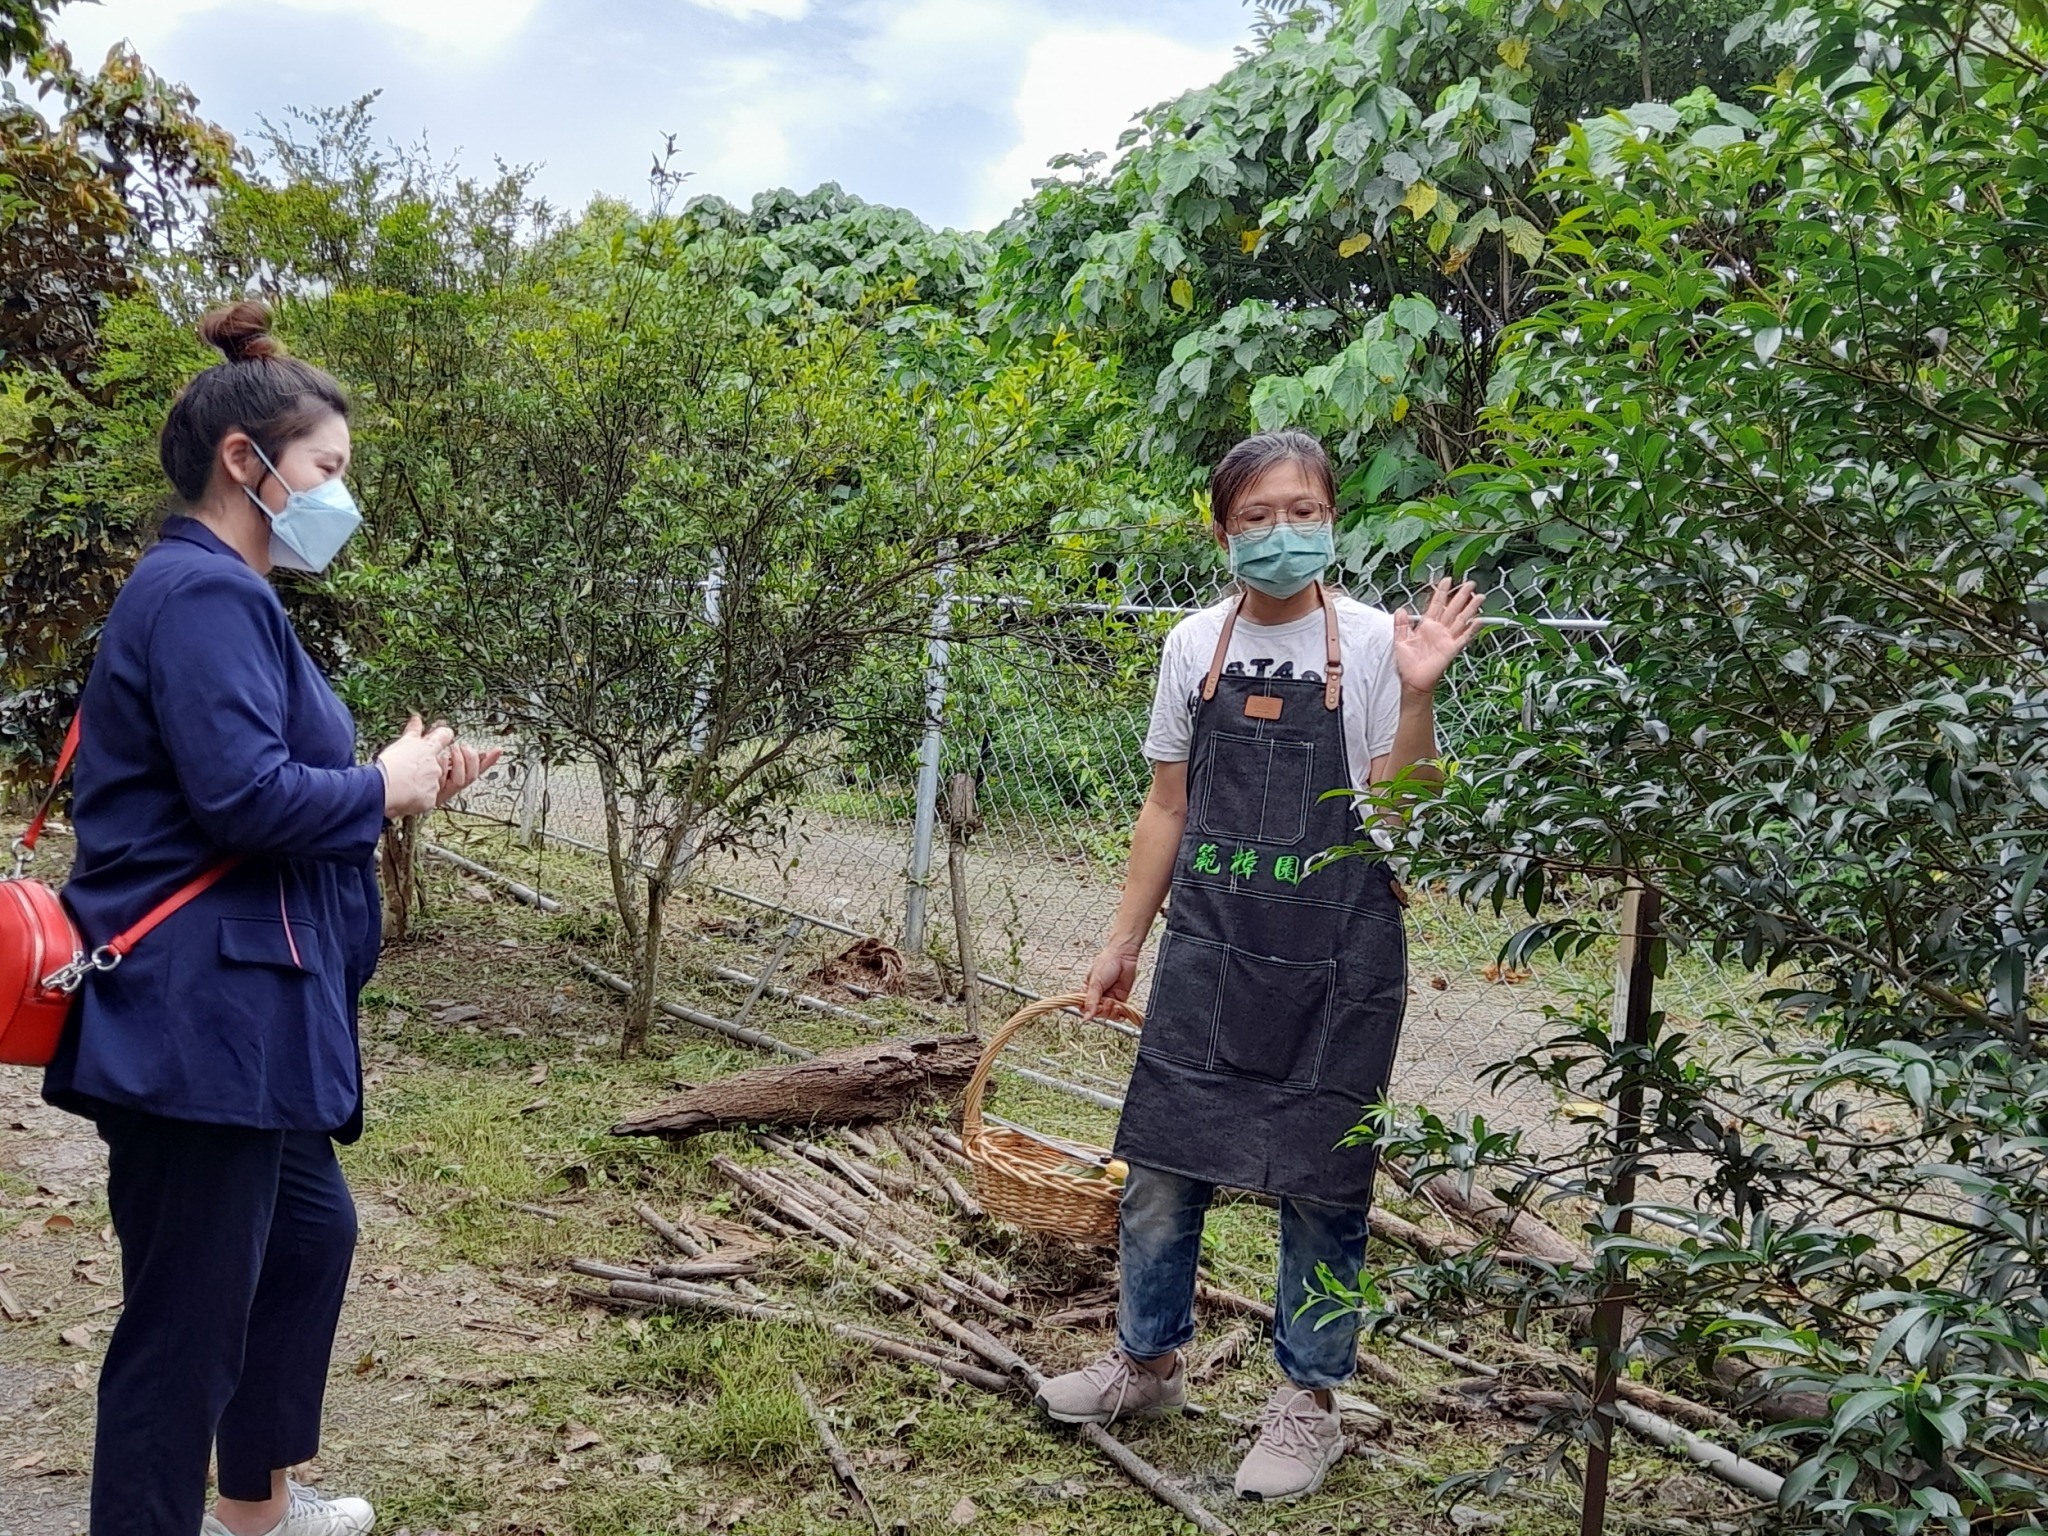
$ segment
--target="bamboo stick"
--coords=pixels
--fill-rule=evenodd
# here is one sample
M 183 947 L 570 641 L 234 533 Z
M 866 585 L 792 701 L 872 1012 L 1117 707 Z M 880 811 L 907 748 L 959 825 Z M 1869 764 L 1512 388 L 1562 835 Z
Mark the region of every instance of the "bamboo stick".
M 854 1253 L 862 1247 L 852 1237 L 794 1199 L 781 1189 L 720 1154 L 712 1159 L 714 1168 L 743 1190 L 787 1217 L 801 1227 L 807 1228 L 843 1252 Z
M 681 1279 L 686 1280 L 731 1279 L 758 1273 L 758 1266 L 742 1261 L 707 1259 L 682 1263 L 657 1263 L 651 1267 L 653 1275 L 662 1280 Z
M 1197 1526 L 1207 1536 L 1234 1536 L 1233 1529 L 1184 1492 L 1172 1486 L 1163 1473 L 1114 1438 L 1104 1426 L 1089 1424 L 1079 1426 L 1080 1435 L 1116 1464 L 1133 1481 Z M 1030 1363 L 972 1323 L 960 1324 L 963 1335 L 975 1339 L 977 1351 L 991 1364 L 997 1365 L 1022 1381 L 1034 1394 L 1043 1386 L 1045 1377 Z
M 862 1170 L 858 1164 L 830 1149 L 809 1141 L 795 1142 L 776 1136 L 763 1136 L 761 1141 L 777 1150 L 799 1158 L 839 1177 L 868 1199 L 885 1204 L 891 1197 L 873 1177 L 881 1170 Z
M 947 1128 L 934 1126 L 929 1129 L 930 1138 L 935 1145 L 946 1153 L 948 1157 L 962 1167 L 972 1169 L 971 1160 L 967 1157 L 964 1144 L 958 1135 Z
M 650 1204 L 642 1202 L 635 1207 L 636 1215 L 668 1244 L 687 1258 L 700 1259 L 708 1257 L 707 1250 L 675 1225 L 664 1218 Z
M 883 1532 L 884 1527 L 880 1517 L 858 1477 L 844 1448 L 800 1374 L 792 1371 L 792 1383 L 801 1404 L 827 1454 L 835 1476 L 849 1496 L 868 1516 L 877 1533 Z
M 888 1357 L 928 1367 L 988 1391 L 1000 1393 L 1010 1389 L 1007 1377 L 882 1336 L 871 1330 L 718 1293 L 653 1283 L 612 1281 L 612 1297 L 643 1306 L 688 1310 L 706 1310 L 755 1320 L 814 1326 Z
M 976 1274 L 972 1278 L 986 1282 L 985 1286 L 973 1285 L 947 1271 L 936 1258 L 911 1246 L 906 1239 L 822 1186 L 785 1175 L 758 1180 L 770 1188 L 779 1188 L 802 1209 L 806 1197 L 823 1207 L 824 1213 L 854 1233 L 853 1242 L 886 1264 L 891 1262 L 941 1286 L 960 1299 L 1019 1326 L 1032 1327 L 1032 1319 L 997 1299 L 990 1290 L 1001 1283 Z M 713 1159 L 714 1166 L 727 1173 L 729 1160 L 721 1156 Z
M 422 842 L 420 848 L 432 857 L 451 864 L 489 883 L 499 886 L 523 903 L 549 913 L 560 913 L 563 909 L 563 903 L 509 877 L 434 843 Z
M 929 1173 L 949 1202 L 971 1220 L 984 1219 L 984 1209 L 957 1181 L 929 1147 L 922 1142 L 915 1132 L 898 1127 L 888 1127 L 892 1138 L 910 1159 Z
M 707 1013 L 662 999 L 656 999 L 655 1008 L 666 1016 L 695 1025 L 751 1047 L 801 1060 L 813 1059 L 816 1053 L 804 1048 L 789 1044 L 766 1034 Z M 615 992 L 630 995 L 633 986 L 626 978 L 610 971 L 579 955 L 575 962 L 584 974 Z

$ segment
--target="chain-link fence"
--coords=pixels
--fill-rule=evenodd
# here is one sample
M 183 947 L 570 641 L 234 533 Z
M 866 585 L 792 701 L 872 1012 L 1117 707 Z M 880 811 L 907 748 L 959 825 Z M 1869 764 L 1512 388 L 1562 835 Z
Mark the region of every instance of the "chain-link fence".
M 1128 600 L 1049 607 L 962 599 L 922 657 L 888 657 L 857 691 L 860 696 L 772 848 L 705 855 L 692 877 L 745 900 L 874 935 L 952 964 L 957 950 L 943 809 L 952 776 L 973 775 L 980 823 L 965 851 L 967 901 L 985 986 L 1033 996 L 1074 989 L 1110 928 L 1135 817 L 1151 777 L 1142 749 L 1161 644 L 1171 626 L 1215 594 L 1172 575 Z M 1497 955 L 1517 923 L 1471 912 L 1439 892 L 1419 890 L 1410 909 L 1411 992 L 1394 1090 L 1398 1099 L 1524 1126 L 1540 1139 L 1559 1109 L 1523 1088 L 1497 1093 L 1480 1083 L 1481 1068 L 1526 1048 L 1572 991 L 1605 989 L 1601 955 L 1531 974 L 1501 968 Z M 1438 712 L 1446 752 L 1523 710 L 1526 669 L 1545 640 L 1599 644 L 1599 621 L 1541 614 L 1491 623 L 1449 678 Z M 604 820 L 593 773 L 557 763 L 540 780 L 512 777 L 487 808 L 559 840 L 601 845 Z M 1739 979 L 1693 963 L 1676 967 L 1659 995 L 1664 1007 L 1697 1023 L 1745 1003 Z M 1070 1080 L 1117 1090 L 1124 1064 L 1094 1043 L 1088 1053 L 1054 1062 Z M 1137 996 L 1142 1002 L 1157 937 L 1145 952 Z

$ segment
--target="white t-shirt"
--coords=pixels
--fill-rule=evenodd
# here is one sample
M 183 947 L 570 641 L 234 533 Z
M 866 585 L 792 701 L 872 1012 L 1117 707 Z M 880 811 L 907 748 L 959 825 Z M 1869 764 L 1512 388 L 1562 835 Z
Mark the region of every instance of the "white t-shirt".
M 1328 597 L 1337 615 L 1340 651 L 1344 662 L 1342 717 L 1353 788 L 1368 788 L 1372 761 L 1392 750 L 1399 716 L 1400 687 L 1393 659 L 1393 620 L 1391 614 L 1332 591 Z M 1222 602 L 1182 619 L 1168 634 L 1144 748 L 1145 757 L 1154 763 L 1185 762 L 1191 753 L 1194 713 L 1222 625 L 1239 598 L 1235 592 Z M 1322 679 L 1326 656 L 1323 614 L 1319 606 L 1302 618 L 1276 627 L 1256 624 L 1239 617 L 1225 661 L 1224 673 Z

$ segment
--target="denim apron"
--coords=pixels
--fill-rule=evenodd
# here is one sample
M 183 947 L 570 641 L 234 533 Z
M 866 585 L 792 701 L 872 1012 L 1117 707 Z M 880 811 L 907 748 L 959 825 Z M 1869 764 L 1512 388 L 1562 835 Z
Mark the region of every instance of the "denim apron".
M 1352 788 L 1342 720 L 1342 664 L 1335 613 L 1318 585 L 1326 636 L 1326 673 L 1284 678 L 1221 674 L 1241 604 L 1227 617 L 1197 705 L 1189 764 L 1189 806 L 1139 1050 L 1115 1145 L 1119 1158 L 1211 1183 L 1357 1209 L 1369 1209 L 1377 1154 L 1369 1147 L 1338 1151 L 1338 1143 L 1388 1087 L 1407 995 L 1403 898 L 1384 860 L 1352 856 L 1308 873 L 1314 855 L 1361 838 L 1355 799 L 1325 792 Z

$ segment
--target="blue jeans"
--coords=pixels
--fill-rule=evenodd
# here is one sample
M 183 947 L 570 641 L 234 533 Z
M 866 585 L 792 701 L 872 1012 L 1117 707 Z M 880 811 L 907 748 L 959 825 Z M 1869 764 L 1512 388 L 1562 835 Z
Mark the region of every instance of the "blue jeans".
M 1118 1346 L 1131 1358 L 1149 1361 L 1187 1347 L 1195 1339 L 1194 1305 L 1203 1226 L 1216 1187 L 1175 1173 L 1130 1165 L 1120 1208 L 1121 1292 L 1118 1321 Z M 1278 1289 L 1274 1329 L 1275 1357 L 1282 1371 L 1296 1386 L 1322 1390 L 1335 1388 L 1355 1374 L 1358 1326 L 1355 1314 L 1332 1315 L 1320 1306 L 1296 1316 L 1314 1288 L 1319 1266 L 1327 1265 L 1336 1279 L 1354 1285 L 1364 1263 L 1367 1229 L 1366 1212 L 1282 1198 Z

